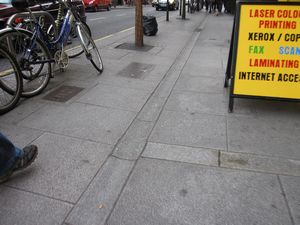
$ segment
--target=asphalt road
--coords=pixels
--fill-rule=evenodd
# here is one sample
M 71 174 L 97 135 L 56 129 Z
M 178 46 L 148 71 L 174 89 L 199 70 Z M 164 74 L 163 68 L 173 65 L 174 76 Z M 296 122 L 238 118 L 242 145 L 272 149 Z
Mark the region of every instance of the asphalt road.
M 93 38 L 96 39 L 104 37 L 115 33 L 124 30 L 134 27 L 135 23 L 135 7 L 121 8 L 116 7 L 111 9 L 113 10 L 107 11 L 105 10 L 97 12 L 86 12 L 87 18 L 87 23 L 90 27 L 92 32 Z M 166 11 L 156 11 L 155 8 L 150 5 L 143 5 L 143 15 L 154 15 L 157 19 L 166 17 Z M 173 13 L 179 14 L 179 10 L 175 11 L 170 11 L 170 15 Z

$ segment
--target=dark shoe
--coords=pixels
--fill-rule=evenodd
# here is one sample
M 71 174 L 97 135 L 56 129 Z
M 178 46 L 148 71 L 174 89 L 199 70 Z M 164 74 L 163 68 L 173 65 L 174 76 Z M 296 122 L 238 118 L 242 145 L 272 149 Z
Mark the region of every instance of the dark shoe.
M 13 170 L 13 172 L 16 171 L 23 169 L 27 167 L 32 164 L 32 163 L 35 159 L 38 153 L 38 149 L 37 146 L 33 145 L 28 145 L 30 146 L 26 146 L 23 150 L 23 156 L 19 159 L 17 161 L 15 166 Z
M 12 174 L 13 172 L 11 169 L 7 174 L 1 177 L 0 178 L 0 184 L 6 182 Z
M 25 168 L 29 166 L 35 159 L 38 153 L 38 149 L 37 146 L 33 145 L 28 145 L 30 146 L 26 146 L 23 150 L 23 154 L 22 157 L 17 160 L 15 165 L 13 169 L 11 169 L 8 173 L 1 177 L 0 178 L 0 184 L 6 182 L 12 174 L 14 172 Z

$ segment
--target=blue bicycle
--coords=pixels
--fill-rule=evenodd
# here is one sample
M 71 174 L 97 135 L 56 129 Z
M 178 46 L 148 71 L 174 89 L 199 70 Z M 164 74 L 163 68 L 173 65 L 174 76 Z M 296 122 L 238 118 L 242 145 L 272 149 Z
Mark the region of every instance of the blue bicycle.
M 89 60 L 99 73 L 103 73 L 103 63 L 97 47 L 91 36 L 86 24 L 82 23 L 80 18 L 76 10 L 69 0 L 66 1 L 60 0 L 59 3 L 64 5 L 67 10 L 66 14 L 62 22 L 62 25 L 59 34 L 55 37 L 45 30 L 40 19 L 36 18 L 29 9 L 30 3 L 26 0 L 13 0 L 12 5 L 19 10 L 25 10 L 29 11 L 30 19 L 33 27 L 31 31 L 18 27 L 10 27 L 5 29 L 0 32 L 0 40 L 15 56 L 20 66 L 23 80 L 23 88 L 22 97 L 29 97 L 34 96 L 42 92 L 49 82 L 50 78 L 52 75 L 52 68 L 51 64 L 53 63 L 63 70 L 68 66 L 69 61 L 69 57 L 65 50 L 66 50 L 67 43 L 72 27 L 75 28 L 81 46 L 88 60 Z

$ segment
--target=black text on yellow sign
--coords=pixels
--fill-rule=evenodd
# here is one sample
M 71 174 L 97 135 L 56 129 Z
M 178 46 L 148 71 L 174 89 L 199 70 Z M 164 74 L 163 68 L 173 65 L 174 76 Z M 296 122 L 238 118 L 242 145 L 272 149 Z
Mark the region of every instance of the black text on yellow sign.
M 241 5 L 239 24 L 238 42 L 235 68 L 234 85 L 233 95 L 245 95 L 280 98 L 300 99 L 300 67 L 299 63 L 300 59 L 300 6 L 294 5 Z

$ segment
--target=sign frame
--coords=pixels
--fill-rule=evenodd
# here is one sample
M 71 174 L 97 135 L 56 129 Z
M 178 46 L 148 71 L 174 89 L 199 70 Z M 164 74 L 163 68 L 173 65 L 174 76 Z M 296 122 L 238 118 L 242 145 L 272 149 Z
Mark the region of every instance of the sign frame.
M 236 2 L 236 8 L 233 26 L 232 35 L 233 40 L 231 39 L 230 51 L 229 54 L 227 67 L 225 76 L 225 80 L 224 87 L 227 88 L 230 83 L 229 106 L 229 112 L 233 111 L 234 102 L 234 98 L 260 99 L 271 100 L 281 101 L 296 102 L 300 102 L 300 99 L 287 98 L 277 97 L 259 96 L 253 95 L 248 95 L 234 94 L 234 82 L 236 70 L 236 65 L 238 49 L 239 30 L 240 26 L 241 6 L 244 5 L 292 5 L 299 6 L 300 2 L 294 1 L 269 1 L 241 0 Z

